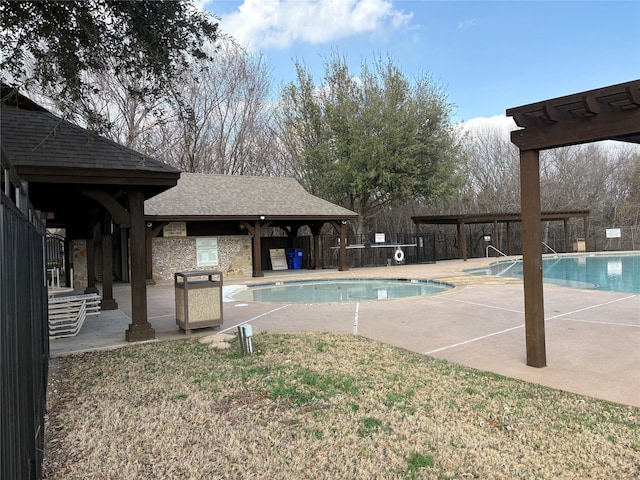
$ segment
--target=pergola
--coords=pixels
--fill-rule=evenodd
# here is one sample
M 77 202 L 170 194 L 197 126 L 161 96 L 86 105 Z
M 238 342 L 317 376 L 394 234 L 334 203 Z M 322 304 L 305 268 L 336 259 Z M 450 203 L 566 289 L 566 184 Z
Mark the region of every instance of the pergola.
M 511 238 L 510 227 L 512 223 L 517 223 L 522 221 L 521 213 L 493 213 L 471 214 L 427 216 L 415 216 L 411 217 L 416 226 L 423 224 L 440 225 L 457 225 L 456 236 L 458 248 L 458 257 L 466 261 L 467 259 L 467 245 L 465 239 L 465 225 L 470 224 L 493 224 L 493 239 L 497 246 L 499 243 L 499 235 L 498 224 L 502 223 L 506 223 L 507 230 L 506 235 L 507 251 L 506 255 L 511 255 Z M 569 219 L 574 218 L 582 218 L 584 227 L 585 247 L 587 251 L 588 225 L 589 210 L 573 210 L 571 211 L 551 211 L 541 212 L 541 221 L 563 221 L 564 225 L 564 245 L 565 251 L 569 251 L 569 239 L 567 225 Z
M 542 266 L 540 179 L 540 167 L 539 154 L 541 150 L 605 140 L 613 140 L 636 143 L 640 143 L 640 79 L 628 82 L 508 109 L 505 114 L 512 117 L 521 129 L 511 132 L 511 141 L 520 149 L 520 168 L 525 316 L 527 366 L 546 367 L 546 356 Z
M 118 144 L 56 116 L 10 87 L 2 85 L 2 114 L 0 118 L 2 154 L 13 164 L 20 178 L 27 182 L 29 198 L 32 204 L 46 215 L 48 227 L 65 228 L 70 239 L 87 239 L 86 257 L 87 263 L 87 293 L 97 293 L 94 271 L 94 226 L 102 224 L 103 257 L 102 266 L 103 287 L 101 308 L 105 310 L 117 308 L 112 289 L 111 224 L 115 223 L 127 230 L 130 249 L 132 321 L 125 335 L 128 341 L 155 339 L 155 332 L 148 320 L 147 309 L 144 201 L 176 185 L 180 175 L 179 171 L 152 158 Z

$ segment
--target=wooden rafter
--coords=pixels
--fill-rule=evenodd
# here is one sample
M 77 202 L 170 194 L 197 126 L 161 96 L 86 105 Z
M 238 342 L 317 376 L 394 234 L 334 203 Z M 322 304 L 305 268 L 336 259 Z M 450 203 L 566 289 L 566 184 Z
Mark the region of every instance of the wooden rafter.
M 511 135 L 512 142 L 522 150 L 538 150 L 605 140 L 617 140 L 629 142 L 640 143 L 638 128 L 640 124 L 640 80 L 626 83 L 513 108 L 507 110 L 507 115 L 513 117 L 517 125 L 523 129 L 513 131 Z

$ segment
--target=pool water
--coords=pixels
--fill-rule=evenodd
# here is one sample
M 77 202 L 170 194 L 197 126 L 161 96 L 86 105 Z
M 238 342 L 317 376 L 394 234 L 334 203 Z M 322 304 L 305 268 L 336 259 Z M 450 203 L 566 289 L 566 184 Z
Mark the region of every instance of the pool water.
M 236 301 L 276 302 L 291 303 L 349 302 L 356 302 L 372 300 L 381 300 L 428 295 L 442 292 L 454 287 L 450 285 L 428 281 L 407 280 L 371 279 L 350 279 L 348 280 L 325 280 L 290 282 L 282 282 L 250 286 L 234 293 L 232 298 Z
M 547 258 L 543 258 L 543 278 L 545 282 L 576 288 L 596 289 L 619 292 L 640 293 L 640 254 L 630 254 L 610 255 L 576 255 Z M 497 262 L 483 269 L 468 270 L 467 273 L 479 275 L 495 275 L 522 278 L 522 260 L 517 260 Z

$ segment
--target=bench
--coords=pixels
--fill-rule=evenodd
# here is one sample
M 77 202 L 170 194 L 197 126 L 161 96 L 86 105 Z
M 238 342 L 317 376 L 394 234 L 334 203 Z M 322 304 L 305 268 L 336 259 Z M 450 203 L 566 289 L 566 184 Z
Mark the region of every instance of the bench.
M 50 297 L 48 301 L 49 309 L 48 321 L 49 327 L 49 338 L 52 339 L 68 337 L 77 335 L 84 322 L 87 315 L 98 315 L 100 312 L 100 306 L 101 300 L 100 296 L 95 294 L 89 294 L 75 295 L 60 297 Z

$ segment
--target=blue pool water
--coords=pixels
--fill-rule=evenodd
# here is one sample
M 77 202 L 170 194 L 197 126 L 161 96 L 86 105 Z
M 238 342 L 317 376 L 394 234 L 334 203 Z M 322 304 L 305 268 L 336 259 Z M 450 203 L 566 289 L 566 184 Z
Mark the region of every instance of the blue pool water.
M 381 279 L 351 279 L 347 280 L 326 280 L 291 282 L 283 282 L 250 286 L 233 294 L 233 300 L 240 301 L 276 302 L 291 303 L 348 302 L 357 302 L 371 300 L 382 300 L 427 295 L 443 292 L 453 287 L 446 284 L 428 281 Z
M 619 292 L 640 293 L 640 254 L 600 255 L 591 255 L 587 254 L 556 257 L 543 259 L 543 278 L 545 282 L 576 288 L 596 289 Z M 482 275 L 495 275 L 522 278 L 522 260 L 517 260 L 496 262 L 487 268 L 468 270 L 467 273 Z

